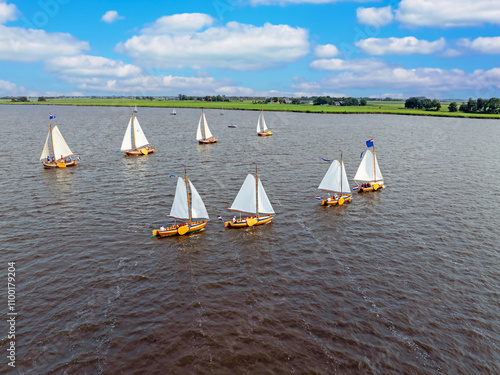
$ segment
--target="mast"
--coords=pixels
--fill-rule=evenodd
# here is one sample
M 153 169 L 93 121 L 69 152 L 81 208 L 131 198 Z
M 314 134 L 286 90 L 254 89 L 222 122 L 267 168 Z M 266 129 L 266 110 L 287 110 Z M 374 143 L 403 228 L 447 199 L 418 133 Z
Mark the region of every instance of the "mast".
M 258 204 L 259 200 L 258 192 L 259 188 L 258 183 L 258 176 L 257 163 L 256 166 L 256 175 L 255 173 L 256 179 L 256 215 L 258 219 L 259 217 L 259 208 Z
M 49 118 L 49 126 L 50 134 L 52 149 L 54 160 L 55 161 L 56 161 L 55 154 L 53 139 L 52 132 L 51 121 Z
M 342 186 L 342 182 L 343 178 L 342 171 L 343 160 L 342 151 L 341 152 L 341 160 L 340 165 L 341 163 L 340 168 L 341 166 L 340 171 L 340 180 L 341 184 L 340 195 L 342 198 L 343 191 Z
M 184 167 L 185 169 L 185 181 L 187 196 L 188 209 L 189 217 L 189 224 L 191 224 L 192 219 L 192 215 L 190 206 L 189 193 L 188 182 L 186 170 L 186 167 Z
M 374 170 L 374 182 L 376 182 L 376 168 L 375 149 L 374 142 L 373 144 L 373 162 L 374 166 L 373 164 Z
M 134 111 L 133 109 L 132 116 L 132 129 L 134 144 L 134 149 L 138 148 L 136 146 L 135 127 L 135 124 Z
M 203 138 L 204 136 L 203 140 L 204 139 L 208 138 L 206 136 L 206 120 L 203 109 L 202 111 L 203 123 Z

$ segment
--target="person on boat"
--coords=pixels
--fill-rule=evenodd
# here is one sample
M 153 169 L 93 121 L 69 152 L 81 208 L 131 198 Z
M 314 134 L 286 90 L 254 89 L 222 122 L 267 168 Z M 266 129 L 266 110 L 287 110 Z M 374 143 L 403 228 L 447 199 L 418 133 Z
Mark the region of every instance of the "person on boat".
M 236 216 L 233 216 L 232 222 L 235 223 L 236 223 Z
M 160 229 L 160 231 L 165 231 L 165 230 L 164 226 L 161 226 Z

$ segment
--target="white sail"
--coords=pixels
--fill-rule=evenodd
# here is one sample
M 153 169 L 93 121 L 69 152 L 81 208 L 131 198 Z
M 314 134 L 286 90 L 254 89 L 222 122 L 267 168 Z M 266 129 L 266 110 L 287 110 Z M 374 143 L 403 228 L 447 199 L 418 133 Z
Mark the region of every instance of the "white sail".
M 202 113 L 203 121 L 204 131 L 205 139 L 213 138 L 213 136 L 209 128 L 206 120 L 205 115 L 206 114 Z
M 50 129 L 49 131 L 46 140 L 45 145 L 43 149 L 42 153 L 40 157 L 40 160 L 47 159 L 49 156 L 50 158 L 50 153 L 48 144 L 50 135 Z
M 262 125 L 262 132 L 267 132 L 268 130 L 264 117 L 263 112 L 262 110 L 261 113 L 260 113 L 257 125 L 257 133 L 260 133 L 261 131 L 261 123 Z
M 184 180 L 180 177 L 178 177 L 177 185 L 173 204 L 169 216 L 179 219 L 185 220 L 189 220 L 188 204 L 186 186 Z
M 174 107 L 171 113 L 171 114 L 175 115 L 176 114 L 176 110 Z
M 124 151 L 132 149 L 131 134 L 132 118 L 130 118 L 121 146 L 121 150 Z
M 259 199 L 259 214 L 273 214 L 275 213 L 271 204 L 264 189 L 260 179 L 259 179 L 258 183 L 259 195 L 258 193 Z
M 141 127 L 137 118 L 138 117 L 133 116 L 134 121 L 135 139 L 135 148 L 137 149 L 145 146 L 149 144 L 149 143 Z
M 359 167 L 355 176 L 353 180 L 360 181 L 383 181 L 383 177 L 382 175 L 376 158 L 370 149 L 367 149 L 364 154 Z
M 199 194 L 193 184 L 189 180 L 189 185 L 191 193 L 191 208 L 192 218 L 204 218 L 209 219 L 209 215 L 208 214 L 205 206 Z
M 57 126 L 54 126 L 52 130 L 52 137 L 54 152 L 55 159 L 58 160 L 73 155 L 73 154 L 69 147 L 65 141 Z
M 203 118 L 203 112 L 202 115 L 201 114 L 197 130 L 196 139 L 197 140 L 201 140 L 203 139 L 202 132 L 202 127 L 201 129 Z
M 251 214 L 256 214 L 257 209 L 256 204 L 256 189 L 255 176 L 251 174 L 248 174 L 233 203 L 229 210 L 238 211 Z M 260 180 L 259 181 L 259 214 L 273 214 L 274 211 Z
M 343 163 L 341 164 L 338 160 L 334 160 L 331 164 L 328 170 L 323 179 L 318 187 L 318 189 L 327 191 L 331 192 L 346 193 L 350 193 L 350 189 L 347 177 Z M 342 180 L 342 186 L 340 185 Z

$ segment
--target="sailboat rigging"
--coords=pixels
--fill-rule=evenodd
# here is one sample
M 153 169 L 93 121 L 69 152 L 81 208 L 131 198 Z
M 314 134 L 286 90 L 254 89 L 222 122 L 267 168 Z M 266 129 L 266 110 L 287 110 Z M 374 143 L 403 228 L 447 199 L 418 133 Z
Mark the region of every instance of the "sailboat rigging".
M 321 204 L 322 206 L 329 205 L 342 205 L 346 202 L 350 203 L 352 198 L 346 172 L 344 167 L 342 151 L 340 161 L 336 160 L 332 160 L 331 164 L 323 179 L 318 187 L 318 189 L 333 193 L 333 195 L 326 199 L 322 200 Z
M 205 115 L 203 110 L 202 109 L 202 114 L 199 121 L 197 130 L 196 139 L 197 140 L 198 140 L 200 144 L 208 144 L 215 143 L 219 140 L 215 138 L 214 138 L 208 126 Z
M 122 142 L 121 149 L 127 155 L 131 155 L 135 156 L 140 155 L 146 155 L 155 152 L 155 148 L 150 145 L 140 125 L 136 115 L 137 111 L 137 106 L 133 111 L 130 119 Z
M 263 112 L 263 109 L 261 109 L 261 112 L 258 120 L 257 127 L 257 132 L 258 136 L 269 136 L 273 134 L 273 132 L 269 130 L 266 124 Z M 261 126 L 262 124 L 262 128 L 261 130 Z
M 373 139 L 369 139 L 366 143 L 367 148 L 364 153 L 361 161 L 355 176 L 354 180 L 361 183 L 358 188 L 358 193 L 364 192 L 375 191 L 384 187 L 384 180 L 377 161 Z
M 248 227 L 269 223 L 273 218 L 272 214 L 275 214 L 272 206 L 268 198 L 261 181 L 258 176 L 257 164 L 256 166 L 255 175 L 248 174 L 233 203 L 229 210 L 245 213 L 252 215 L 248 217 L 237 219 L 234 216 L 233 220 L 225 222 L 225 227 L 231 227 L 235 228 Z
M 182 177 L 178 177 L 176 190 L 174 199 L 169 216 L 170 217 L 184 221 L 182 224 L 178 224 L 165 228 L 163 226 L 159 229 L 153 230 L 152 236 L 161 237 L 167 237 L 177 235 L 182 235 L 189 234 L 203 230 L 206 225 L 206 220 L 194 221 L 192 219 L 209 219 L 207 211 L 202 199 L 193 184 L 187 177 L 187 173 L 185 168 L 185 173 L 184 180 Z
M 56 117 L 49 113 L 49 130 L 43 150 L 40 157 L 40 160 L 45 168 L 64 168 L 77 165 L 77 160 L 70 158 L 73 154 L 63 137 L 58 127 L 56 126 L 52 127 L 51 120 Z M 49 145 L 49 138 L 51 146 L 52 152 L 50 152 Z

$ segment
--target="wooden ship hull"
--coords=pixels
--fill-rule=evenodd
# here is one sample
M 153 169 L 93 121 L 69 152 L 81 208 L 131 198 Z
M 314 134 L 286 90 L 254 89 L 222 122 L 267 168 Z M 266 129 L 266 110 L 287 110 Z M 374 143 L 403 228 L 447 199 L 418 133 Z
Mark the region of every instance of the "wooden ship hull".
M 190 224 L 187 223 L 179 224 L 167 228 L 163 231 L 159 230 L 153 230 L 152 236 L 161 237 L 168 237 L 178 235 L 186 235 L 200 231 L 206 226 L 206 221 L 200 221 L 198 222 L 194 222 Z
M 238 228 L 248 227 L 261 225 L 266 224 L 272 221 L 273 217 L 274 216 L 267 215 L 265 216 L 259 216 L 258 218 L 254 218 L 248 217 L 241 219 L 237 219 L 235 222 L 231 221 L 226 221 L 225 223 L 225 227 Z
M 58 162 L 52 161 L 47 161 L 43 162 L 44 169 L 45 168 L 49 169 L 58 168 L 64 168 L 74 166 L 78 165 L 77 164 L 76 160 L 66 161 L 62 160 L 64 161 L 56 161 Z
M 384 183 L 383 182 L 379 183 L 376 183 L 373 182 L 369 183 L 363 184 L 358 187 L 358 193 L 374 191 L 376 191 L 383 188 L 384 187 Z M 363 188 L 363 185 L 367 185 L 365 186 Z
M 345 203 L 351 203 L 352 195 L 341 195 L 343 196 L 335 200 L 331 198 L 329 198 L 322 200 L 321 205 L 321 206 L 338 205 L 342 205 Z
M 210 144 L 218 142 L 218 140 L 213 138 L 208 138 L 210 139 L 203 139 L 199 140 L 199 144 Z
M 259 132 L 257 133 L 259 137 L 260 136 L 269 136 L 273 135 L 273 132 L 272 131 L 268 131 L 266 132 Z
M 125 154 L 129 156 L 134 156 L 147 155 L 155 152 L 155 149 L 153 147 L 149 148 L 144 147 L 139 149 L 133 150 L 127 150 L 126 149 Z

